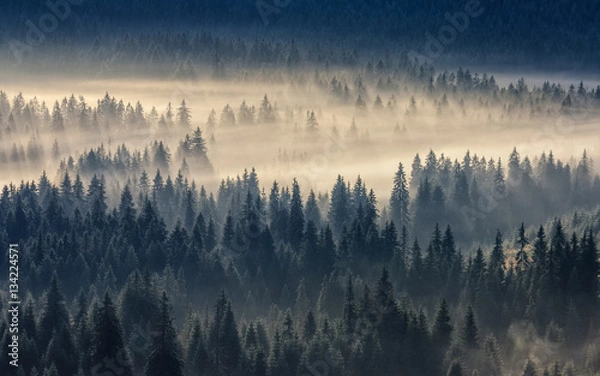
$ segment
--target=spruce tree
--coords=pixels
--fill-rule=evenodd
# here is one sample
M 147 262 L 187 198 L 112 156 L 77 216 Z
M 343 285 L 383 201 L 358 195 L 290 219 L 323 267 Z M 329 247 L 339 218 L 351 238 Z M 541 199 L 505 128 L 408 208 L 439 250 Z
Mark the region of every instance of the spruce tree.
M 179 127 L 186 130 L 190 128 L 191 126 L 190 119 L 191 121 L 191 116 L 189 108 L 188 108 L 185 100 L 182 100 L 181 105 L 178 109 L 177 116 L 177 122 Z
M 91 360 L 92 368 L 100 366 L 96 371 L 109 366 L 106 360 L 108 359 L 116 368 L 114 371 L 123 376 L 129 376 L 133 375 L 130 358 L 124 342 L 121 325 L 117 316 L 116 309 L 108 293 L 106 293 L 102 304 L 98 309 L 94 316 L 95 322 L 93 323 Z
M 581 286 L 581 291 L 586 298 L 586 303 L 590 308 L 597 307 L 599 286 L 598 279 L 598 275 L 600 272 L 600 264 L 598 261 L 598 251 L 591 228 L 588 233 L 583 237 L 581 246 L 582 250 L 577 263 L 577 270 Z
M 390 206 L 392 218 L 397 228 L 401 228 L 401 226 L 408 226 L 410 219 L 409 211 L 408 211 L 410 200 L 408 188 L 408 184 L 402 163 L 400 163 L 394 179 L 394 184 L 391 195 L 390 202 Z
M 303 330 L 302 334 L 304 342 L 309 342 L 314 336 L 316 334 L 317 328 L 316 320 L 312 311 L 309 311 L 304 321 L 303 326 Z
M 348 278 L 346 290 L 346 297 L 344 306 L 343 319 L 344 331 L 348 336 L 354 334 L 356 322 L 358 317 L 355 302 L 354 292 L 352 280 L 352 276 L 349 276 Z
M 308 197 L 305 208 L 305 215 L 306 222 L 312 221 L 318 229 L 321 225 L 321 218 L 320 209 L 319 209 L 316 196 L 313 190 L 311 190 Z
M 230 303 L 228 303 L 225 311 L 225 315 L 223 321 L 221 337 L 221 346 L 222 346 L 220 359 L 221 363 L 221 367 L 217 369 L 224 375 L 229 375 L 237 373 L 242 351 L 238 332 L 232 308 Z
M 183 363 L 178 342 L 176 333 L 172 323 L 171 307 L 167 295 L 163 292 L 159 305 L 157 314 L 153 321 L 152 332 L 150 339 L 149 350 L 146 367 L 146 376 L 183 376 Z
M 466 316 L 465 316 L 462 330 L 461 337 L 463 345 L 468 349 L 473 349 L 478 347 L 478 329 L 475 320 L 474 312 L 470 304 L 468 307 Z
M 300 188 L 298 182 L 294 179 L 292 187 L 292 198 L 290 204 L 290 209 L 287 227 L 287 236 L 290 243 L 294 250 L 299 251 L 304 237 L 304 231 L 305 221 L 302 201 L 300 193 Z
M 517 244 L 519 247 L 519 251 L 517 252 L 515 257 L 518 270 L 521 271 L 527 266 L 529 265 L 529 261 L 527 253 L 525 251 L 525 247 L 529 244 L 529 240 L 527 238 L 525 234 L 525 226 L 522 222 L 518 232 L 517 239 Z
M 437 312 L 435 319 L 434 325 L 432 331 L 433 338 L 437 345 L 443 349 L 447 348 L 449 346 L 453 329 L 452 325 L 450 323 L 450 318 L 449 313 L 448 306 L 445 299 L 442 299 Z
M 339 237 L 345 224 L 349 222 L 350 211 L 349 202 L 350 204 L 350 199 L 344 179 L 339 174 L 336 181 L 336 182 L 331 192 L 330 198 L 330 205 L 328 215 L 329 222 L 332 228 L 334 236 Z
M 69 325 L 63 325 L 54 331 L 51 339 L 46 349 L 45 354 L 42 360 L 44 364 L 54 364 L 60 375 L 69 376 L 73 376 L 77 371 L 77 357 L 73 355 L 76 354 L 76 348 Z
M 39 348 L 43 351 L 48 345 L 52 337 L 54 332 L 60 333 L 63 327 L 70 327 L 69 322 L 69 317 L 65 302 L 64 296 L 58 285 L 58 278 L 55 272 L 52 278 L 49 290 L 47 291 L 38 326 L 39 330 L 38 343 Z

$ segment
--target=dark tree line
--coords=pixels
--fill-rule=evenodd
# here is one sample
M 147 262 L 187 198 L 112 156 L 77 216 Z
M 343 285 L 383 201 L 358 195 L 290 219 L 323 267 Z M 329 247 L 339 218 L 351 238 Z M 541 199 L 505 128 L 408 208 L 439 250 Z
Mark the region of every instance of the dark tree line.
M 514 327 L 530 327 L 533 334 L 561 349 L 580 349 L 595 341 L 598 289 L 597 219 L 570 221 L 567 228 L 560 219 L 532 231 L 523 225 L 496 232 L 488 238 L 492 245 L 467 253 L 455 234 L 465 230 L 437 212 L 420 226 L 409 210 L 423 198 L 407 203 L 411 188 L 401 167 L 395 179 L 389 219 L 379 212 L 376 196 L 359 177 L 353 186 L 339 176 L 330 195 L 310 193 L 306 202 L 296 180 L 290 188 L 274 183 L 268 195 L 261 189 L 255 170 L 222 182 L 215 196 L 191 185 L 169 187 L 159 179 L 145 189 L 132 183 L 112 194 L 105 178 L 95 176 L 87 183 L 65 174 L 60 185 L 52 185 L 44 174 L 39 181 L 5 186 L 0 199 L 0 243 L 18 242 L 23 250 L 20 262 L 21 290 L 28 292 L 21 316 L 23 373 L 74 376 L 118 367 L 120 375 L 141 372 L 155 376 L 167 369 L 174 374 L 198 375 L 209 374 L 289 375 L 306 373 L 325 364 L 332 374 L 390 374 L 401 368 L 411 375 L 468 374 L 477 369 L 480 374 L 500 374 L 526 354 L 514 347 Z M 424 196 L 426 182 L 443 183 L 434 154 L 424 166 L 414 165 L 413 176 L 421 170 L 417 191 Z M 465 157 L 474 181 L 491 173 L 491 186 L 499 190 L 498 164 L 480 164 L 481 159 Z M 551 171 L 559 182 L 565 178 L 548 156 L 540 158 L 540 171 Z M 579 183 L 592 179 L 583 158 L 579 165 Z M 497 206 L 518 217 L 508 197 Z M 585 358 L 575 357 L 573 365 L 563 356 L 561 363 L 584 368 Z M 0 327 L 4 344 L 9 339 L 6 323 Z M 563 366 L 531 363 L 527 368 Z M 591 351 L 586 363 L 594 364 L 596 355 Z M 174 216 L 171 206 L 177 201 L 181 206 Z M 458 186 L 473 179 L 452 179 Z M 459 165 L 459 177 L 469 169 Z M 547 177 L 543 174 L 533 182 L 543 182 Z
M 426 32 L 436 37 L 442 25 L 454 25 L 446 19 L 466 10 L 466 6 L 447 0 L 425 5 L 414 0 L 399 4 L 376 1 L 368 7 L 357 1 L 332 1 L 325 5 L 312 0 L 283 3 L 268 1 L 241 3 L 229 0 L 220 3 L 204 2 L 191 2 L 175 6 L 164 0 L 146 1 L 129 1 L 126 6 L 112 0 L 70 5 L 71 10 L 66 16 L 61 12 L 60 33 L 48 33 L 45 43 L 41 47 L 50 51 L 58 46 L 75 58 L 64 58 L 64 63 L 71 63 L 79 57 L 74 46 L 86 44 L 94 46 L 94 51 L 109 50 L 112 54 L 92 57 L 102 64 L 121 54 L 128 58 L 150 59 L 141 61 L 155 61 L 167 56 L 200 54 L 212 57 L 218 52 L 236 52 L 229 59 L 241 54 L 256 54 L 262 51 L 253 47 L 261 44 L 230 37 L 219 38 L 208 33 L 217 28 L 225 34 L 229 31 L 264 37 L 278 35 L 279 39 L 296 38 L 298 44 L 309 41 L 324 48 L 344 42 L 350 48 L 364 48 L 377 49 L 396 48 L 420 50 L 427 40 Z M 595 45 L 599 10 L 598 2 L 579 2 L 557 1 L 540 10 L 530 1 L 524 3 L 512 0 L 500 3 L 490 2 L 474 3 L 479 15 L 466 21 L 459 20 L 455 30 L 464 32 L 468 37 L 455 37 L 450 51 L 458 55 L 467 55 L 476 62 L 489 61 L 544 65 L 552 61 L 554 66 L 573 65 L 572 56 L 578 56 L 583 66 L 592 66 L 598 54 L 585 46 Z M 11 40 L 22 40 L 29 29 L 23 20 L 31 20 L 36 26 L 43 14 L 53 14 L 50 7 L 35 1 L 10 2 L 4 6 L 0 19 L 4 27 L 1 34 L 4 44 Z M 200 25 L 208 31 L 195 34 Z M 140 30 L 154 30 L 139 36 Z M 144 57 L 138 55 L 139 50 L 145 51 Z M 167 34 L 162 30 L 176 30 Z

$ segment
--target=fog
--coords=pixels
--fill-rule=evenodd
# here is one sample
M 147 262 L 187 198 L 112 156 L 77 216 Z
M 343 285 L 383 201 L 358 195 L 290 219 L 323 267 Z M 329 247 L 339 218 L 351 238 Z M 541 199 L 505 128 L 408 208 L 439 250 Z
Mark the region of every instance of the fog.
M 495 368 L 519 374 L 531 358 L 546 367 L 558 353 L 562 364 L 583 363 L 579 350 L 598 339 L 579 339 L 579 327 L 566 325 L 565 302 L 580 273 L 597 288 L 597 272 L 592 268 L 597 252 L 591 239 L 599 230 L 600 179 L 592 161 L 600 159 L 600 93 L 593 78 L 567 75 L 502 71 L 499 75 L 463 70 L 435 73 L 431 67 L 407 64 L 402 70 L 367 65 L 353 68 L 266 68 L 228 71 L 225 77 L 215 77 L 197 66 L 198 74 L 176 80 L 141 74 L 134 76 L 83 76 L 60 73 L 0 74 L 0 186 L 13 184 L 2 192 L 5 217 L 7 239 L 28 237 L 30 246 L 37 240 L 32 227 L 52 234 L 86 228 L 109 250 L 99 267 L 92 251 L 68 260 L 67 279 L 83 262 L 92 266 L 86 286 L 92 302 L 98 302 L 97 292 L 124 290 L 132 270 L 151 269 L 153 283 L 174 296 L 175 315 L 181 323 L 186 309 L 199 311 L 213 301 L 224 285 L 232 291 L 234 309 L 243 324 L 268 316 L 268 330 L 274 334 L 290 308 L 300 326 L 313 306 L 319 320 L 329 317 L 339 325 L 346 319 L 340 308 L 345 295 L 346 277 L 362 288 L 385 285 L 392 306 L 417 319 L 417 309 L 428 313 L 419 326 L 433 323 L 441 297 L 447 296 L 453 313 L 446 314 L 458 333 L 473 304 L 481 327 L 480 350 L 492 357 L 504 352 L 506 361 L 491 366 L 457 333 L 446 355 L 436 360 L 446 370 L 454 358 L 481 370 Z M 28 191 L 30 180 L 38 182 L 39 208 L 33 199 L 12 200 L 13 192 Z M 597 291 L 590 287 L 572 304 L 593 320 L 587 299 Z M 538 262 L 540 251 L 564 264 L 557 273 L 554 264 Z M 565 251 L 572 245 L 581 256 L 555 257 L 554 248 Z M 45 277 L 54 266 L 48 256 L 41 263 Z M 564 300 L 554 299 L 554 283 L 560 283 Z M 387 282 L 383 264 L 391 268 L 393 282 Z M 557 277 L 547 281 L 540 277 L 547 269 Z M 544 225 L 552 244 L 547 252 L 543 229 Z M 67 287 L 68 300 L 74 300 L 75 288 Z M 520 224 L 521 249 L 514 240 Z M 29 227 L 18 225 L 23 218 L 33 223 Z M 532 288 L 539 289 L 535 298 L 528 297 Z M 138 368 L 146 358 L 138 354 Z M 387 306 L 376 314 L 388 315 Z M 555 317 L 544 314 L 549 306 Z M 496 319 L 501 310 L 505 321 Z M 41 178 L 44 170 L 50 183 Z
M 510 118 L 502 118 L 505 99 L 483 98 L 478 95 L 448 93 L 448 107 L 439 115 L 433 102 L 441 100 L 442 94 L 424 94 L 423 89 L 409 82 L 399 81 L 399 90 L 379 90 L 366 78 L 367 111 L 358 111 L 352 99 L 347 103 L 340 103 L 310 81 L 303 85 L 290 84 L 289 80 L 276 84 L 257 79 L 217 81 L 206 78 L 180 80 L 170 79 L 115 79 L 48 77 L 41 74 L 22 77 L 2 77 L 0 87 L 10 99 L 22 92 L 26 102 L 35 97 L 41 102 L 45 101 L 50 111 L 53 103 L 71 95 L 83 96 L 91 107 L 107 93 L 126 104 L 141 103 L 147 116 L 153 106 L 162 115 L 170 102 L 175 110 L 184 98 L 192 116 L 189 132 L 179 129 L 159 134 L 155 126 L 144 131 L 92 134 L 69 128 L 59 137 L 41 128 L 39 137 L 44 143 L 44 149 L 49 152 L 55 137 L 59 142 L 63 159 L 71 154 L 76 160 L 81 153 L 102 143 L 110 150 L 123 143 L 129 147 L 142 149 L 157 138 L 165 140 L 173 154 L 180 140 L 193 129 L 200 126 L 207 141 L 214 136 L 216 143 L 208 143 L 208 154 L 217 174 L 209 179 L 204 176 L 193 176 L 197 181 L 214 188 L 220 179 L 240 174 L 244 169 L 256 168 L 262 183 L 267 185 L 275 179 L 288 186 L 293 178 L 300 180 L 304 196 L 309 190 L 328 191 L 339 173 L 352 181 L 359 175 L 380 195 L 380 203 L 385 203 L 392 183 L 393 174 L 399 162 L 409 167 L 416 153 L 424 157 L 430 149 L 449 158 L 461 160 L 466 151 L 482 157 L 506 160 L 513 147 L 531 158 L 549 150 L 558 158 L 567 161 L 579 158 L 584 148 L 594 160 L 600 153 L 598 108 L 567 114 L 549 106 L 548 112 L 530 116 L 526 105 Z M 276 124 L 237 125 L 229 128 L 217 126 L 214 130 L 207 129 L 206 122 L 211 110 L 215 109 L 218 123 L 223 107 L 230 105 L 236 116 L 242 101 L 258 108 L 264 95 L 279 109 L 279 119 Z M 52 176 L 59 162 L 45 159 L 42 166 L 38 163 L 27 168 L 4 165 L 0 184 L 38 178 L 42 167 Z M 380 94 L 384 105 L 394 94 L 397 104 L 393 111 L 373 109 L 373 99 Z M 306 111 L 314 111 L 318 122 L 319 134 L 307 134 L 306 129 Z M 26 146 L 29 136 L 3 138 L 2 144 L 6 155 L 17 139 Z M 502 89 L 520 76 L 503 73 L 496 78 Z M 356 74 L 348 71 L 326 73 L 325 77 L 344 77 L 351 83 Z M 524 80 L 531 89 L 541 83 L 542 73 Z M 543 81 L 561 81 L 566 90 L 566 78 L 561 76 L 544 76 Z M 355 136 L 348 135 L 354 118 L 359 133 Z M 416 99 L 416 111 L 411 113 L 409 106 L 411 96 Z M 464 108 L 458 103 L 464 99 Z

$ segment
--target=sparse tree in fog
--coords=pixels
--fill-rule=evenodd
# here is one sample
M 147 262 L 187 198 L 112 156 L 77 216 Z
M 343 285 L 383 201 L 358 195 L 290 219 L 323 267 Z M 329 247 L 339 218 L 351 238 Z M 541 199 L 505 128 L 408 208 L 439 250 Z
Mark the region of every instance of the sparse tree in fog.
M 64 118 L 59 104 L 56 100 L 53 110 L 52 117 L 51 130 L 55 132 L 61 132 L 65 130 Z
M 232 109 L 229 105 L 227 105 L 223 108 L 220 119 L 219 126 L 224 127 L 232 127 L 236 125 L 236 120 L 235 115 Z
M 169 152 L 166 146 L 165 146 L 161 140 L 159 143 L 155 144 L 154 149 L 153 161 L 156 166 L 160 169 L 164 171 L 168 171 L 171 157 Z
M 307 112 L 306 126 L 307 132 L 312 133 L 318 133 L 319 129 L 319 125 L 315 115 L 314 111 L 311 111 Z
M 181 101 L 181 105 L 178 109 L 177 114 L 177 122 L 179 127 L 183 129 L 188 130 L 191 126 L 191 114 L 190 110 L 187 106 L 185 99 Z

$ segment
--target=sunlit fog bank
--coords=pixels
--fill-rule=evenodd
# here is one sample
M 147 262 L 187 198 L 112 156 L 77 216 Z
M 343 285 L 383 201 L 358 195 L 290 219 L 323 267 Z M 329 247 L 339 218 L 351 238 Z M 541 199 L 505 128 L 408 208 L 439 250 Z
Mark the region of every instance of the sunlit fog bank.
M 552 151 L 555 156 L 566 162 L 580 157 L 584 149 L 593 160 L 600 154 L 599 111 L 593 99 L 566 109 L 563 96 L 568 95 L 568 86 L 560 87 L 567 92 L 549 100 L 538 85 L 527 88 L 528 80 L 511 83 L 507 79 L 499 89 L 458 89 L 454 86 L 440 87 L 439 78 L 436 87 L 413 80 L 393 77 L 385 86 L 381 77 L 348 70 L 324 73 L 317 71 L 281 76 L 278 83 L 272 83 L 260 76 L 224 81 L 205 79 L 86 79 L 30 77 L 6 78 L 1 86 L 10 105 L 21 92 L 25 104 L 32 103 L 32 108 L 45 102 L 50 117 L 48 125 L 42 119 L 27 133 L 27 125 L 12 133 L 4 131 L 1 146 L 6 159 L 2 166 L 1 184 L 39 178 L 41 170 L 46 170 L 51 178 L 60 178 L 56 173 L 61 161 L 71 156 L 76 161 L 83 152 L 101 145 L 113 153 L 119 145 L 142 150 L 156 140 L 163 140 L 173 155 L 171 174 L 176 174 L 181 161 L 175 155 L 180 141 L 199 126 L 203 133 L 215 174 L 211 176 L 202 176 L 191 171 L 191 178 L 213 189 L 223 177 L 240 175 L 244 169 L 256 168 L 262 182 L 269 185 L 274 179 L 289 185 L 294 177 L 301 182 L 306 196 L 309 189 L 327 192 L 338 174 L 354 180 L 359 174 L 381 197 L 380 203 L 384 205 L 399 161 L 409 166 L 417 153 L 423 157 L 431 150 L 452 160 L 461 160 L 466 151 L 481 157 L 506 160 L 514 146 L 523 155 L 534 156 Z M 90 111 L 86 118 L 91 122 L 99 102 L 107 94 L 125 108 L 121 119 L 108 121 L 94 129 L 84 129 L 79 123 L 83 99 Z M 54 102 L 70 98 L 72 93 L 78 109 L 62 132 L 51 131 Z M 183 99 L 191 115 L 189 127 L 159 127 L 160 115 L 167 115 L 169 102 L 174 120 Z M 41 144 L 45 157 L 32 161 L 9 162 L 15 146 L 26 149 L 32 139 Z M 140 103 L 144 126 L 127 124 L 126 107 L 130 104 L 137 111 Z M 267 122 L 259 119 L 265 94 L 275 117 Z M 239 113 L 243 102 L 247 107 L 249 119 Z M 6 129 L 10 113 L 5 113 L 2 121 Z M 51 155 L 56 140 L 60 155 Z M 519 93 L 510 93 L 520 84 Z M 473 81 L 482 80 L 476 75 Z M 552 82 L 553 76 L 544 81 Z
M 5 0 L 0 8 L 0 215 L 0 286 L 0 375 L 37 376 L 389 376 L 600 376 L 600 106 L 599 43 L 600 1 L 471 0 L 457 1 L 259 0 L 179 1 L 167 0 Z

